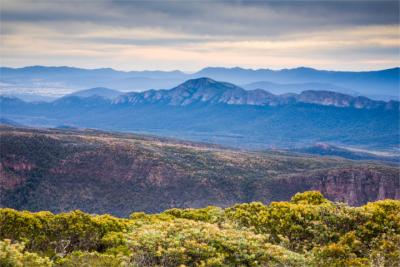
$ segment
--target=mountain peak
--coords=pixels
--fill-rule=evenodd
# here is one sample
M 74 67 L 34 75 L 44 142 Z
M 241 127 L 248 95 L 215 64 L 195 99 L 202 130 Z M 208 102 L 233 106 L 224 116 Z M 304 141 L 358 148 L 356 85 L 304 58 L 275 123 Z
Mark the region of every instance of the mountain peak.
M 245 91 L 245 90 L 235 85 L 230 83 L 217 81 L 207 77 L 202 77 L 198 78 L 192 79 L 186 81 L 172 89 L 170 90 L 181 91 L 207 91 L 222 92 L 230 90 L 234 90 Z
M 116 90 L 103 87 L 96 87 L 94 88 L 83 90 L 78 91 L 68 95 L 67 96 L 89 97 L 96 96 L 102 97 L 108 99 L 112 99 L 122 94 L 122 92 Z
M 206 77 L 199 77 L 201 78 L 190 79 L 181 84 L 182 85 L 199 86 L 206 86 L 208 85 L 217 83 L 218 82 L 210 78 Z

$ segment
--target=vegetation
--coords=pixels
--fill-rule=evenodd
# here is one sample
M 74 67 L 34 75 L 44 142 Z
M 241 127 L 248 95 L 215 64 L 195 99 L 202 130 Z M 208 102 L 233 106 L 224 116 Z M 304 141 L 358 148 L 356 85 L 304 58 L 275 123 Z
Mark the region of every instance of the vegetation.
M 10 209 L 0 209 L 0 266 L 7 266 L 254 266 L 400 266 L 400 200 L 384 200 L 370 203 L 360 207 L 351 207 L 341 203 L 335 203 L 325 199 L 317 190 L 297 194 L 288 202 L 276 202 L 266 205 L 256 202 L 240 204 L 224 209 L 216 207 L 210 207 L 199 209 L 173 209 L 157 214 L 134 213 L 127 219 L 113 217 L 109 215 L 91 215 L 78 211 L 67 213 L 53 214 L 49 212 L 39 212 L 35 213 Z
M 46 210 L 57 213 L 79 209 L 85 212 L 100 214 L 107 213 L 120 217 L 128 217 L 133 211 L 143 211 L 149 213 L 157 213 L 173 208 L 205 207 L 211 205 L 226 207 L 239 203 L 258 201 L 264 203 L 289 200 L 295 193 L 310 190 L 322 191 L 329 200 L 346 202 L 356 207 L 381 198 L 394 198 L 400 188 L 399 175 L 400 167 L 366 162 L 357 162 L 336 158 L 315 157 L 279 152 L 255 152 L 232 150 L 209 145 L 137 135 L 96 131 L 92 130 L 15 128 L 0 126 L 0 206 L 22 210 L 37 211 Z

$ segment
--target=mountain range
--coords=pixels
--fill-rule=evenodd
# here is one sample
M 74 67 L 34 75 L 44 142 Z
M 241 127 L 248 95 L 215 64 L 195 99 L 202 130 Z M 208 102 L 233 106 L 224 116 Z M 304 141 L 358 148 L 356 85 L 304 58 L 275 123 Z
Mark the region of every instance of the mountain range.
M 298 68 L 277 70 L 264 69 L 252 70 L 254 69 L 209 67 L 194 73 L 186 73 L 179 71 L 118 71 L 108 68 L 90 70 L 70 67 L 55 67 L 33 66 L 32 67 L 16 68 L 0 67 L 0 83 L 1 93 L 10 95 L 17 94 L 35 94 L 48 96 L 62 96 L 79 90 L 96 87 L 107 87 L 126 92 L 131 91 L 142 91 L 153 89 L 171 88 L 187 80 L 205 77 L 237 84 L 247 89 L 264 89 L 277 94 L 300 92 L 306 90 L 318 90 L 333 91 L 355 95 L 362 95 L 381 100 L 399 100 L 399 81 L 400 77 L 399 68 L 395 68 L 383 70 L 358 72 L 350 71 L 328 71 L 302 67 Z
M 112 99 L 98 95 L 98 89 L 85 91 L 83 95 L 78 94 L 62 97 L 52 102 L 26 102 L 14 97 L 0 97 L 1 113 L 3 117 L 23 125 L 56 127 L 60 125 L 74 127 L 94 128 L 117 131 L 141 132 L 199 141 L 203 141 L 238 147 L 261 149 L 275 147 L 290 147 L 309 146 L 319 142 L 373 149 L 381 149 L 397 151 L 399 142 L 399 101 L 379 101 L 360 96 L 353 96 L 327 91 L 305 91 L 299 94 L 291 94 L 275 95 L 261 89 L 247 90 L 230 83 L 216 81 L 209 78 L 198 78 L 189 80 L 171 89 L 165 90 L 150 90 L 143 92 L 132 92 L 117 96 L 113 95 Z
M 261 89 L 249 90 L 245 90 L 233 84 L 224 82 L 218 82 L 209 78 L 200 78 L 187 81 L 176 87 L 169 90 L 151 90 L 140 93 L 135 92 L 122 95 L 115 99 L 113 103 L 118 104 L 130 103 L 131 104 L 163 104 L 177 106 L 182 106 L 191 105 L 197 103 L 216 104 L 239 105 L 272 106 L 285 105 L 293 103 L 304 103 L 340 107 L 350 107 L 364 109 L 376 108 L 391 109 L 399 109 L 399 102 L 392 100 L 388 102 L 372 100 L 362 96 L 355 97 L 335 92 L 327 91 L 304 91 L 299 94 L 290 93 L 279 95 L 275 95 L 266 91 Z

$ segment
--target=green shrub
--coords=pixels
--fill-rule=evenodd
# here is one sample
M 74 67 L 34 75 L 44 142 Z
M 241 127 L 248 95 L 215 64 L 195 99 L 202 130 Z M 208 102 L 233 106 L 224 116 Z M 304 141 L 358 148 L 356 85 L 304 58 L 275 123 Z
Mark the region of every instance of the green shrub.
M 25 211 L 20 212 L 10 209 L 0 209 L 0 239 L 10 239 L 14 241 L 26 241 L 26 248 L 32 251 L 40 251 L 50 256 L 61 255 L 77 250 L 99 250 L 106 249 L 102 243 L 102 239 L 108 232 L 120 232 L 128 228 L 128 220 L 115 218 L 109 215 L 93 216 L 84 213 L 80 211 L 76 211 L 54 215 L 49 212 L 43 212 L 33 213 Z
M 167 210 L 162 213 L 170 215 L 176 218 L 182 218 L 189 219 L 197 221 L 201 221 L 205 222 L 214 223 L 221 222 L 223 219 L 224 212 L 222 208 L 217 207 L 213 206 L 209 206 L 209 207 L 198 209 L 178 209 L 176 208 Z
M 308 191 L 306 192 L 301 193 L 297 193 L 291 198 L 291 202 L 297 204 L 302 204 L 319 205 L 325 203 L 331 203 L 318 191 Z
M 300 266 L 304 264 L 305 260 L 303 256 L 275 245 L 269 244 L 264 236 L 255 234 L 249 231 L 242 231 L 231 228 L 221 228 L 216 225 L 207 223 L 183 219 L 177 219 L 171 222 L 161 222 L 157 224 L 145 225 L 133 230 L 128 236 L 128 243 L 132 253 L 131 262 L 140 266 L 180 266 L 178 265 L 196 266 Z
M 114 255 L 103 254 L 96 252 L 87 252 L 75 251 L 70 254 L 56 262 L 56 266 L 65 267 L 118 267 L 123 266 L 123 259 L 113 256 Z
M 319 266 L 380 266 L 385 267 L 400 266 L 400 200 L 386 200 L 374 202 L 361 207 L 350 207 L 346 204 L 334 203 L 327 200 L 318 192 L 305 192 L 294 196 L 290 202 L 274 202 L 268 205 L 256 202 L 236 205 L 226 209 L 215 207 L 208 207 L 200 209 L 171 209 L 159 214 L 133 213 L 129 219 L 116 218 L 109 215 L 90 215 L 80 211 L 76 211 L 54 215 L 49 212 L 37 212 L 17 211 L 10 209 L 0 209 L 0 266 L 162 266 Z
M 11 243 L 12 240 L 6 239 L 0 242 L 0 266 L 5 267 L 48 267 L 52 266 L 52 262 L 46 257 L 40 257 L 38 254 L 25 251 L 24 245 L 20 243 Z

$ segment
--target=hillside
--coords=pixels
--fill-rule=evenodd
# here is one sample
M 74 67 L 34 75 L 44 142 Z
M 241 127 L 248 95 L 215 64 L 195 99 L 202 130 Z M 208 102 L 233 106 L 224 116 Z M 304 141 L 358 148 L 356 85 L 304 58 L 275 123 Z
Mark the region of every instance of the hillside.
M 227 206 L 242 202 L 259 201 L 266 203 L 278 200 L 287 200 L 297 192 L 316 189 L 324 193 L 329 199 L 347 202 L 352 205 L 361 205 L 370 201 L 387 198 L 400 198 L 399 171 L 397 167 L 344 160 L 337 158 L 324 158 L 300 156 L 277 152 L 261 153 L 240 151 L 220 148 L 215 146 L 135 135 L 110 133 L 88 130 L 84 131 L 72 130 L 41 130 L 17 128 L 1 126 L 1 147 L 0 206 L 37 211 L 42 210 L 60 212 L 78 209 L 91 213 L 109 213 L 120 216 L 126 216 L 133 211 L 157 212 L 174 207 L 203 207 L 208 205 Z

